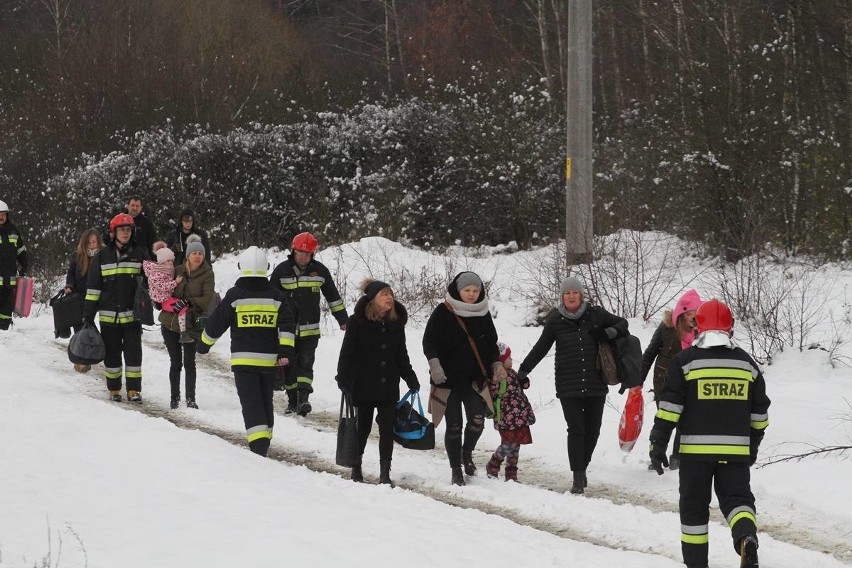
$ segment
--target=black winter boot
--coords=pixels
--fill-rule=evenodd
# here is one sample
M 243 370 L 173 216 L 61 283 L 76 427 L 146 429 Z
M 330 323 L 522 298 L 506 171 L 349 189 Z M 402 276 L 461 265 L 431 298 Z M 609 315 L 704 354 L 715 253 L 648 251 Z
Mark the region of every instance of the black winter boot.
M 391 460 L 380 460 L 380 471 L 379 484 L 387 484 L 394 488 L 394 484 L 390 478 Z
M 451 484 L 459 486 L 464 486 L 466 485 L 462 471 L 461 467 L 453 467 L 451 471 L 452 472 L 451 477 Z
M 465 474 L 469 476 L 475 476 L 477 469 L 473 461 L 472 456 L 472 452 L 470 451 L 463 450 L 462 455 L 462 461 L 464 469 Z
M 751 534 L 741 538 L 738 548 L 740 552 L 741 560 L 740 568 L 759 568 L 758 557 L 757 553 L 758 545 L 757 535 Z
M 288 404 L 285 410 L 285 414 L 291 414 L 296 412 L 297 406 L 297 396 L 295 391 L 289 390 L 291 391 L 287 391 Z
M 297 395 L 297 414 L 304 417 L 311 412 L 312 408 L 310 403 L 308 399 L 310 393 L 306 390 L 298 390 Z
M 360 483 L 364 481 L 361 464 L 359 463 L 351 468 L 351 480 Z
M 573 483 L 569 493 L 576 494 L 584 494 L 584 488 L 585 472 L 579 471 L 577 472 L 573 472 Z

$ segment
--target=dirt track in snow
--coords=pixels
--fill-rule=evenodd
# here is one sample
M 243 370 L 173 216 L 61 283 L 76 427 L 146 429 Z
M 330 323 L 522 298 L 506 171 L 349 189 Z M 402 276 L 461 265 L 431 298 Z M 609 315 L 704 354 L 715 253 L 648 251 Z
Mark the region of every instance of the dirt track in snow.
M 451 491 L 447 478 L 447 490 L 418 483 L 395 482 L 397 486 L 452 506 L 474 509 L 563 538 L 591 543 L 601 546 L 645 553 L 655 553 L 646 549 L 630 548 L 621 543 L 616 547 L 609 541 L 583 527 L 551 523 L 490 502 L 458 496 L 457 491 Z M 827 532 L 825 527 L 806 527 L 795 525 L 792 518 L 790 524 L 784 525 L 761 522 L 760 531 L 776 539 L 804 549 L 830 554 L 843 563 L 852 566 L 852 554 L 848 540 L 849 535 Z M 183 412 L 177 413 L 147 401 L 142 405 L 125 404 L 128 409 L 164 419 L 182 428 L 196 430 L 218 437 L 240 447 L 246 447 L 244 435 L 214 427 Z M 632 492 L 628 488 L 596 483 L 586 491 L 589 497 L 640 507 L 655 512 L 677 512 L 677 504 Z M 524 462 L 523 484 L 554 493 L 555 498 L 564 498 L 570 487 L 570 475 L 543 466 L 530 459 Z M 348 479 L 349 470 L 336 465 L 333 460 L 316 454 L 274 446 L 270 451 L 269 458 L 290 464 L 303 466 L 313 471 L 334 474 Z M 311 428 L 331 435 L 337 433 L 337 413 L 315 412 L 305 417 L 286 416 L 278 412 L 276 420 L 297 420 L 306 428 Z M 212 357 L 198 358 L 198 366 L 212 371 L 205 380 L 222 380 L 231 374 L 228 362 Z M 491 452 L 477 451 L 474 459 L 480 466 L 480 475 L 484 475 L 484 464 Z M 286 399 L 284 393 L 276 393 L 276 408 L 284 408 Z M 103 398 L 103 389 L 88 388 L 88 394 L 94 398 Z M 443 457 L 443 446 L 440 438 L 434 451 Z M 366 482 L 377 483 L 377 477 L 365 473 Z M 145 342 L 145 346 L 166 351 L 163 347 Z M 721 514 L 717 510 L 711 518 L 719 518 Z M 374 430 L 370 438 L 378 438 Z

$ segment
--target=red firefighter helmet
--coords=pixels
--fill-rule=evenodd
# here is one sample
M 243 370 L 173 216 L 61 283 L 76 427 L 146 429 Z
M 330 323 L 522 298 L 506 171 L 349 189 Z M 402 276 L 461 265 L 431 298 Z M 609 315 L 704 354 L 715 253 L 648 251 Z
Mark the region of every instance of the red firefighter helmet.
M 109 229 L 110 233 L 114 233 L 118 227 L 126 226 L 135 227 L 135 222 L 132 216 L 126 213 L 119 213 L 111 219 L 109 225 Z
M 291 247 L 291 251 L 301 251 L 313 254 L 316 252 L 318 245 L 317 239 L 309 232 L 303 232 L 296 235 L 293 239 Z
M 730 333 L 733 327 L 734 321 L 731 311 L 727 305 L 716 299 L 711 299 L 701 304 L 698 308 L 695 315 L 696 323 L 696 331 L 699 333 L 715 330 Z

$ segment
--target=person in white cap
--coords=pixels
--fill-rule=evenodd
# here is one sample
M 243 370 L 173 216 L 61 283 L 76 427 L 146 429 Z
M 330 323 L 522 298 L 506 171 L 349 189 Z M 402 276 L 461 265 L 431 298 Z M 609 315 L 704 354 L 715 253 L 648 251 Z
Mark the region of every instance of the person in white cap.
M 234 374 L 236 390 L 241 403 L 248 444 L 251 451 L 266 457 L 271 442 L 274 422 L 273 401 L 273 383 L 278 367 L 287 366 L 293 357 L 295 340 L 294 329 L 295 321 L 285 293 L 266 280 L 269 266 L 265 252 L 254 245 L 239 254 L 238 262 L 239 276 L 233 288 L 229 289 L 210 317 L 196 345 L 199 354 L 205 354 L 227 330 L 231 329 L 231 367 Z

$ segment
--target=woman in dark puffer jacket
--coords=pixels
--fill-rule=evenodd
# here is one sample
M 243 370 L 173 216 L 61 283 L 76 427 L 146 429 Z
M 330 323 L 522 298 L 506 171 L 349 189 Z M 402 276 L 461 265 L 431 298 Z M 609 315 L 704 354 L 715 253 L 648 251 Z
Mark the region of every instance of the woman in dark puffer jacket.
M 628 324 L 626 320 L 588 302 L 582 285 L 577 278 L 567 277 L 560 285 L 561 304 L 547 317 L 541 336 L 519 368 L 519 376 L 524 379 L 545 356 L 556 342 L 555 367 L 556 395 L 560 400 L 567 425 L 569 462 L 573 475 L 572 493 L 583 493 L 587 483 L 586 470 L 591 460 L 600 433 L 602 418 L 608 387 L 602 378 L 597 362 L 598 342 L 628 335 Z
M 374 280 L 365 280 L 361 286 L 364 294 L 356 304 L 353 315 L 349 318 L 340 352 L 336 379 L 340 390 L 349 394 L 353 404 L 357 409 L 357 426 L 360 452 L 359 457 L 363 455 L 372 426 L 375 411 L 379 431 L 380 483 L 393 485 L 390 476 L 390 472 L 393 449 L 393 426 L 397 402 L 400 398 L 399 381 L 404 380 L 411 391 L 419 391 L 420 385 L 411 364 L 406 345 L 405 328 L 408 317 L 407 312 L 403 305 L 395 300 L 390 286 L 386 283 Z M 364 481 L 360 461 L 352 468 L 351 477 L 354 482 Z

